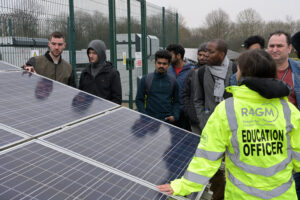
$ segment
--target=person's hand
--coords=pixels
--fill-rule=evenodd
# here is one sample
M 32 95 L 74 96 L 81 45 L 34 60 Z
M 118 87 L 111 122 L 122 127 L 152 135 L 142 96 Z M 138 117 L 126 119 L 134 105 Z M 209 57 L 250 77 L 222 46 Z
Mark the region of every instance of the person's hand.
M 29 72 L 36 73 L 36 71 L 35 71 L 33 66 L 29 66 L 28 64 L 28 67 L 25 63 L 23 68 L 25 68 L 23 69 Z
M 168 195 L 172 195 L 174 192 L 171 187 L 170 184 L 166 184 L 162 185 L 158 185 L 157 187 L 161 193 L 162 192 L 163 192 L 167 194 Z
M 170 117 L 166 117 L 165 120 L 165 121 L 174 122 L 175 120 L 174 116 L 168 116 Z

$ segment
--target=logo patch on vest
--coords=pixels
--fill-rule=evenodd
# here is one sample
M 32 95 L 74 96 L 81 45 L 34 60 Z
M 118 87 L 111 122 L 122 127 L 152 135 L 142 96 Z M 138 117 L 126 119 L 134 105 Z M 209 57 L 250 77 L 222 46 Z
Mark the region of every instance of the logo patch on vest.
M 255 120 L 257 120 L 267 122 L 274 122 L 277 120 L 279 112 L 278 111 L 277 107 L 270 103 L 265 103 L 267 104 L 263 104 L 259 107 L 245 108 L 241 108 L 241 114 L 242 118 L 248 122 L 250 122 L 255 121 L 253 120 L 247 120 L 247 118 L 252 119 L 254 119 L 251 117 L 255 117 Z

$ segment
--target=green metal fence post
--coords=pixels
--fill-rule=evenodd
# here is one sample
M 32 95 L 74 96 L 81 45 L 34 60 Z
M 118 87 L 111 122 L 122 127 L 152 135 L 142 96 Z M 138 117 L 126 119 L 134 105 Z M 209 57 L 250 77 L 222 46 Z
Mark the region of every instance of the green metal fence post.
M 10 36 L 12 37 L 13 36 L 12 27 L 12 20 L 10 19 L 8 19 L 9 35 Z
M 109 6 L 109 23 L 110 41 L 110 60 L 115 68 L 117 68 L 117 61 L 116 44 L 116 22 L 115 5 L 115 0 L 108 0 Z
M 179 26 L 178 17 L 178 13 L 176 13 L 176 44 L 180 43 L 179 42 Z
M 162 7 L 162 46 L 164 50 L 166 47 L 166 38 L 165 23 L 165 7 Z
M 142 67 L 143 75 L 146 75 L 148 72 L 148 68 L 147 51 L 147 32 L 146 15 L 146 0 L 140 0 L 141 8 L 141 24 L 142 42 Z
M 131 24 L 130 7 L 130 0 L 127 0 L 127 11 L 128 29 L 128 52 L 129 60 L 128 58 L 129 64 L 128 62 L 129 66 L 129 108 L 132 109 L 133 107 L 133 87 L 132 74 L 133 62 L 132 58 L 131 41 Z
M 69 61 L 72 66 L 74 72 L 75 84 L 77 87 L 77 83 L 76 66 L 76 56 L 75 39 L 75 29 L 74 8 L 74 4 L 73 0 L 69 0 L 69 19 L 70 17 L 69 26 L 69 34 L 70 32 L 69 39 L 70 37 L 69 44 L 69 51 L 71 51 L 71 55 L 69 59 Z

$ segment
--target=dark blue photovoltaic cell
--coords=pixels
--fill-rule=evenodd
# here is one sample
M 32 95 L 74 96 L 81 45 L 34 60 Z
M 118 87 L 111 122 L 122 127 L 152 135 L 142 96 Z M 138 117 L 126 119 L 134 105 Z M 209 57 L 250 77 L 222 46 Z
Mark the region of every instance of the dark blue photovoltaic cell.
M 105 164 L 155 184 L 161 184 L 182 176 L 199 143 L 199 137 L 182 130 L 130 110 L 123 108 L 81 125 L 61 132 L 45 138 L 45 140 Z
M 0 73 L 0 89 L 1 93 L 0 104 L 0 123 L 1 123 L 27 133 L 32 135 L 36 135 L 62 126 L 66 124 L 100 112 L 117 106 L 118 105 L 84 93 L 65 85 L 24 71 L 18 72 L 10 72 Z
M 98 199 L 105 200 L 166 200 L 167 196 L 117 175 L 111 173 L 95 166 L 50 148 L 37 143 L 31 143 L 0 155 L 0 199 L 22 199 L 47 200 L 71 200 L 75 199 L 86 200 L 96 200 Z
M 0 148 L 4 146 L 8 145 L 21 140 L 24 139 L 24 138 L 13 133 L 7 131 L 0 128 Z
M 15 66 L 5 62 L 1 61 L 0 62 L 0 71 L 12 71 L 21 70 L 21 68 Z

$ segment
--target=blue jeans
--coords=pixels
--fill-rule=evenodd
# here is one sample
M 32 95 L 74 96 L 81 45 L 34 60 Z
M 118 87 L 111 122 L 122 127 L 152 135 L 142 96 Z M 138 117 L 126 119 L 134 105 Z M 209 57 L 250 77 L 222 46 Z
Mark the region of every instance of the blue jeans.
M 300 172 L 294 174 L 294 178 L 296 185 L 296 190 L 298 198 L 299 200 L 300 198 Z

